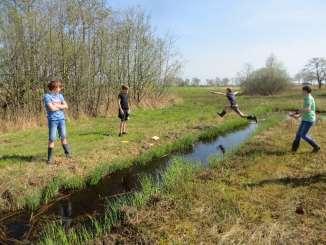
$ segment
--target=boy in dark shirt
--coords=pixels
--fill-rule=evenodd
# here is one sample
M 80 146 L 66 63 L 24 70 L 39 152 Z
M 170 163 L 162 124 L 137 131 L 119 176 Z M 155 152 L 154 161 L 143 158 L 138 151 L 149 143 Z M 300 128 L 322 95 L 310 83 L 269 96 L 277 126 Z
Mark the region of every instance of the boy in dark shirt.
M 48 154 L 48 158 L 47 163 L 49 164 L 53 163 L 53 153 L 54 143 L 56 139 L 57 133 L 58 131 L 61 141 L 66 157 L 70 157 L 71 153 L 70 151 L 70 147 L 67 141 L 66 125 L 64 109 L 68 109 L 68 106 L 64 99 L 63 95 L 60 93 L 62 89 L 62 85 L 60 80 L 55 80 L 48 83 L 49 93 L 44 95 L 44 103 L 47 113 L 49 133 Z
M 121 120 L 120 125 L 119 137 L 120 137 L 124 134 L 127 134 L 127 121 L 129 118 L 129 110 L 130 112 L 129 104 L 129 100 L 128 91 L 129 89 L 127 85 L 122 85 L 121 90 L 121 91 L 118 96 L 119 113 L 118 116 Z
M 222 117 L 226 114 L 227 110 L 231 109 L 232 110 L 236 112 L 240 117 L 255 121 L 257 124 L 257 119 L 255 115 L 246 115 L 242 112 L 240 110 L 238 105 L 236 101 L 236 95 L 240 92 L 231 92 L 233 91 L 229 88 L 227 88 L 225 93 L 213 91 L 208 91 L 211 93 L 222 95 L 226 96 L 230 104 L 229 106 L 225 106 L 224 110 L 220 113 L 217 114 L 221 117 Z

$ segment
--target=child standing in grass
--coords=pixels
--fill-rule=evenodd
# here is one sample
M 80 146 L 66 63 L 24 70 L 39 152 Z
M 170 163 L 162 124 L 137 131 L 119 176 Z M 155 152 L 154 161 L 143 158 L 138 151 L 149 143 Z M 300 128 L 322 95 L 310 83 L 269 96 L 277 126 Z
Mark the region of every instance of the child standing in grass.
M 304 86 L 302 89 L 304 97 L 304 104 L 303 109 L 299 110 L 298 111 L 294 113 L 290 113 L 290 116 L 297 118 L 301 117 L 302 115 L 302 120 L 292 145 L 292 152 L 296 152 L 298 150 L 300 143 L 301 138 L 303 139 L 313 147 L 313 152 L 317 152 L 320 150 L 320 146 L 308 135 L 309 129 L 313 126 L 316 119 L 316 108 L 315 101 L 312 95 L 311 96 L 312 89 L 308 86 Z
M 48 156 L 47 163 L 49 164 L 53 163 L 53 155 L 54 143 L 56 139 L 58 132 L 66 157 L 70 157 L 71 154 L 69 145 L 66 138 L 67 137 L 65 115 L 64 110 L 69 108 L 64 99 L 63 95 L 60 93 L 62 89 L 62 84 L 60 80 L 52 80 L 48 85 L 49 92 L 44 95 L 44 102 L 47 113 L 49 134 L 48 151 Z
M 257 119 L 255 115 L 245 115 L 244 113 L 240 111 L 239 107 L 236 101 L 236 95 L 240 92 L 234 92 L 229 88 L 227 88 L 225 93 L 213 91 L 208 91 L 215 94 L 222 95 L 226 96 L 230 104 L 229 106 L 225 106 L 223 111 L 220 113 L 217 114 L 221 117 L 223 117 L 227 112 L 230 109 L 236 112 L 240 117 L 255 121 L 257 124 Z
M 121 91 L 118 96 L 119 113 L 118 116 L 121 120 L 120 124 L 119 137 L 120 137 L 125 134 L 127 134 L 127 122 L 129 118 L 129 114 L 130 110 L 129 105 L 129 98 L 128 93 L 129 87 L 126 85 L 122 85 L 121 90 Z

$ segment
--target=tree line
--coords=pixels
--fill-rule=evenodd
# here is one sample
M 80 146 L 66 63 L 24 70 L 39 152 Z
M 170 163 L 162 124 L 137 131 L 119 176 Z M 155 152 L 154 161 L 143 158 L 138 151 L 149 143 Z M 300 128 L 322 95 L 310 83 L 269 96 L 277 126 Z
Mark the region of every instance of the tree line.
M 293 82 L 301 84 L 312 84 L 317 83 L 319 88 L 321 88 L 322 84 L 326 82 L 326 58 L 320 57 L 316 57 L 309 59 L 301 70 L 294 77 L 290 77 L 284 65 L 279 61 L 275 55 L 271 54 L 267 59 L 264 66 L 255 70 L 250 63 L 245 64 L 243 70 L 237 73 L 236 77 L 232 78 L 222 78 L 217 77 L 213 79 L 207 79 L 202 84 L 201 80 L 195 77 L 191 79 L 183 79 L 179 77 L 175 78 L 174 84 L 178 86 L 223 86 L 221 87 L 230 86 L 241 86 L 244 93 L 250 94 L 271 95 L 275 94 L 285 89 L 293 83 Z
M 2 0 L 0 4 L 0 115 L 2 120 L 15 120 L 20 117 L 34 116 L 43 113 L 42 95 L 45 93 L 47 84 L 51 79 L 62 79 L 64 86 L 64 93 L 73 116 L 77 117 L 82 114 L 93 116 L 108 112 L 116 100 L 121 84 L 127 84 L 130 88 L 132 101 L 138 103 L 148 96 L 156 98 L 161 95 L 171 79 L 175 76 L 180 68 L 180 64 L 177 59 L 173 42 L 171 38 L 157 36 L 150 22 L 150 18 L 139 8 L 132 8 L 120 11 L 116 11 L 108 6 L 105 0 Z

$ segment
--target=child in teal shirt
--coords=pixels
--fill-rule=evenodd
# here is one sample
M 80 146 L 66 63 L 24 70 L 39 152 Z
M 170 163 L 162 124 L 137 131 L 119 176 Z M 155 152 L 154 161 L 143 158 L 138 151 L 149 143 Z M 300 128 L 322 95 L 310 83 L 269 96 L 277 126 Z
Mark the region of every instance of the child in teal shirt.
M 301 138 L 303 139 L 313 147 L 313 152 L 317 152 L 320 150 L 320 146 L 308 135 L 309 129 L 313 126 L 316 119 L 316 108 L 315 101 L 312 95 L 311 94 L 312 89 L 308 86 L 305 86 L 301 89 L 303 90 L 304 100 L 304 104 L 303 109 L 300 110 L 296 113 L 291 114 L 291 116 L 298 118 L 298 117 L 302 116 L 302 120 L 300 126 L 298 130 L 295 138 L 292 145 L 292 151 L 295 152 L 298 150 L 300 143 Z

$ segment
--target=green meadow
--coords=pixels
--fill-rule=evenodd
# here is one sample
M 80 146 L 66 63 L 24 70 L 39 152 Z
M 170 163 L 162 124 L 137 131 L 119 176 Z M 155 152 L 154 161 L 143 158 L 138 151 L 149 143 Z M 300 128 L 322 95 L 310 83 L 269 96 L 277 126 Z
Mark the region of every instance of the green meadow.
M 134 108 L 129 124 L 129 134 L 123 138 L 118 137 L 118 118 L 114 116 L 80 120 L 68 122 L 68 135 L 73 151 L 73 159 L 69 160 L 65 159 L 59 142 L 56 143 L 55 154 L 55 164 L 51 166 L 46 165 L 47 143 L 47 127 L 29 129 L 1 134 L 0 139 L 1 144 L 0 153 L 0 185 L 2 193 L 7 193 L 6 198 L 0 198 L 0 206 L 2 210 L 9 209 L 14 210 L 27 206 L 32 208 L 52 198 L 61 187 L 68 188 L 82 188 L 88 180 L 93 184 L 110 171 L 130 165 L 136 158 L 151 155 L 147 152 L 158 151 L 157 155 L 161 149 L 156 149 L 168 144 L 172 144 L 183 137 L 197 135 L 204 128 L 215 127 L 222 128 L 238 124 L 247 123 L 233 114 L 228 115 L 225 119 L 221 119 L 216 116 L 217 110 L 221 110 L 226 103 L 225 98 L 209 94 L 207 88 L 188 88 L 184 89 L 170 89 L 177 99 L 171 100 L 168 106 L 156 109 Z M 264 104 L 257 106 L 255 101 L 242 97 L 244 111 L 252 111 L 259 114 L 271 109 Z M 152 140 L 153 135 L 161 138 L 157 141 Z
M 176 160 L 164 175 L 162 186 L 156 186 L 148 179 L 143 179 L 143 191 L 123 200 L 115 205 L 108 207 L 108 213 L 101 221 L 93 220 L 93 230 L 80 229 L 67 232 L 58 225 L 50 225 L 44 234 L 41 242 L 47 244 L 77 244 L 87 241 L 95 244 L 105 242 L 121 242 L 125 243 L 146 242 L 162 244 L 171 243 L 210 244 L 218 240 L 223 244 L 272 244 L 321 243 L 326 241 L 321 224 L 325 222 L 325 153 L 309 154 L 310 149 L 304 143 L 298 154 L 294 155 L 290 152 L 290 147 L 298 122 L 294 120 L 287 120 L 286 112 L 303 106 L 300 88 L 293 88 L 277 96 L 261 97 L 239 96 L 238 101 L 241 109 L 245 112 L 255 113 L 262 122 L 253 138 L 234 152 L 230 153 L 223 159 L 211 160 L 210 167 L 204 169 L 191 167 L 182 160 Z M 32 209 L 55 198 L 61 189 L 74 190 L 97 184 L 102 177 L 119 169 L 126 168 L 134 164 L 145 164 L 153 159 L 187 147 L 201 139 L 213 138 L 246 125 L 247 121 L 232 113 L 221 119 L 215 115 L 227 102 L 224 97 L 208 93 L 209 88 L 170 88 L 170 93 L 174 95 L 167 107 L 153 109 L 143 108 L 133 108 L 133 113 L 129 122 L 129 134 L 121 138 L 117 134 L 118 120 L 117 116 L 69 121 L 68 126 L 69 139 L 73 150 L 73 159 L 65 160 L 59 141 L 55 149 L 56 163 L 52 166 L 46 165 L 47 127 L 29 129 L 0 134 L 0 191 L 7 194 L 1 196 L 0 203 L 2 211 L 17 210 L 26 207 Z M 325 121 L 321 118 L 312 133 L 323 147 L 325 141 Z M 326 104 L 326 90 L 319 90 L 315 94 L 318 109 L 322 111 Z M 153 135 L 160 137 L 158 141 L 152 140 Z

